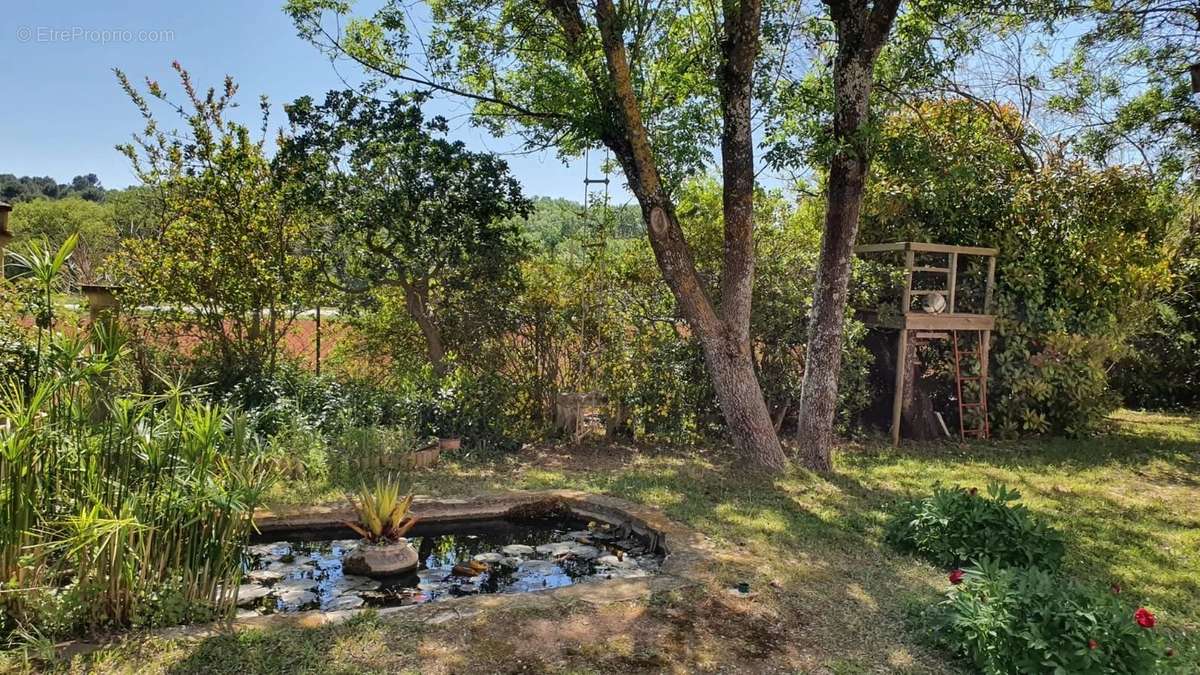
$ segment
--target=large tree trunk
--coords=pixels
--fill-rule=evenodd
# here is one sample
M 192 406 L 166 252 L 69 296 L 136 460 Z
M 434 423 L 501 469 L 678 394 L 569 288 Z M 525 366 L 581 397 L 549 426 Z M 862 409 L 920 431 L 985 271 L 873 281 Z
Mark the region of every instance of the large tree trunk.
M 405 299 L 406 308 L 411 317 L 418 326 L 426 342 L 427 354 L 435 373 L 440 375 L 444 373 L 446 353 L 440 329 L 437 325 L 428 307 L 428 279 L 419 279 L 409 283 L 402 283 Z
M 707 295 L 669 197 L 663 186 L 633 84 L 620 17 L 610 0 L 596 0 L 595 13 L 605 59 L 605 76 L 590 73 L 595 94 L 613 111 L 613 128 L 603 133 L 603 143 L 613 151 L 640 205 L 657 263 L 684 316 L 699 341 L 733 443 L 750 462 L 749 467 L 779 472 L 787 464 L 752 364 L 749 325 L 754 265 L 753 252 L 753 196 L 754 174 L 750 108 L 753 68 L 758 48 L 761 7 L 758 0 L 723 3 L 725 38 L 722 43 L 722 66 L 719 74 L 723 114 L 722 152 L 725 253 L 719 312 Z M 562 29 L 570 48 L 582 54 L 586 31 L 578 0 L 546 0 Z
M 829 202 L 815 287 L 807 348 L 798 433 L 799 447 L 803 464 L 814 470 L 824 472 L 832 469 L 830 452 L 832 448 L 844 333 L 844 321 L 852 251 L 856 235 L 865 177 L 865 162 L 841 156 L 832 162 L 829 180 Z
M 777 431 L 770 416 L 751 358 L 748 341 L 733 337 L 723 340 L 719 336 L 701 340 L 706 365 L 711 376 L 725 422 L 736 447 L 757 467 L 773 470 L 782 470 L 787 463 L 778 440 Z
M 869 154 L 864 129 L 868 116 L 874 64 L 898 9 L 899 0 L 877 0 L 870 8 L 865 0 L 829 0 L 830 12 L 837 30 L 838 49 L 833 71 L 835 105 L 833 133 L 838 149 L 830 161 L 828 183 L 828 202 L 820 257 L 817 271 L 798 427 L 798 441 L 801 458 L 807 467 L 820 472 L 831 471 L 831 451 L 838 394 L 850 267 L 864 193 Z

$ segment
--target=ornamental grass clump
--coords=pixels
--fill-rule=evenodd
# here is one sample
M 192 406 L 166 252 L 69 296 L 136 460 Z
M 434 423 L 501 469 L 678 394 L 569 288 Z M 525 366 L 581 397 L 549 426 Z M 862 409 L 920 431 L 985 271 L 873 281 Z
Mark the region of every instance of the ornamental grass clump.
M 1026 567 L 1036 566 L 1051 570 L 1059 568 L 1064 552 L 1063 539 L 1059 533 L 1034 518 L 1023 505 L 1015 504 L 1021 493 L 993 482 L 984 495 L 975 488 L 935 486 L 932 495 L 900 504 L 887 525 L 886 540 L 898 549 L 918 554 L 936 565 L 947 568 L 961 566 L 986 557 L 1004 565 Z
M 230 614 L 243 566 L 242 548 L 274 473 L 242 416 L 204 401 L 176 387 L 156 396 L 124 395 L 119 365 L 127 359 L 127 349 L 119 334 L 100 323 L 89 336 L 51 337 L 35 378 L 0 380 L 0 417 L 7 421 L 0 433 L 0 581 L 0 645 L 26 629 L 56 638 L 104 628 L 169 623 Z
M 1042 569 L 1005 566 L 986 558 L 960 572 L 957 583 L 952 573 L 947 598 L 924 614 L 924 625 L 935 641 L 971 661 L 976 671 L 993 675 L 1013 673 L 1146 673 L 1175 672 L 1180 666 L 1162 635 L 1155 630 L 1156 618 L 1150 609 L 1128 605 L 1115 591 L 1094 588 Z

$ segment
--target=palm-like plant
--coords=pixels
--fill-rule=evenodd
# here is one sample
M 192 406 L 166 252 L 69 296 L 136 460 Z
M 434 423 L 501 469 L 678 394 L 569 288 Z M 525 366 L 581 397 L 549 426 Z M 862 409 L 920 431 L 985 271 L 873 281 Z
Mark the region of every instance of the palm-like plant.
M 373 486 L 369 487 L 364 484 L 356 496 L 351 498 L 358 519 L 356 523 L 345 523 L 366 540 L 372 543 L 386 543 L 398 541 L 416 524 L 418 517 L 408 515 L 413 499 L 413 494 L 401 495 L 402 489 L 400 481 L 393 477 L 378 478 Z
M 36 240 L 30 242 L 24 255 L 14 251 L 7 253 L 18 265 L 26 270 L 25 274 L 34 280 L 38 289 L 38 294 L 35 321 L 38 328 L 37 350 L 39 367 L 40 368 L 43 333 L 53 327 L 53 293 L 61 282 L 60 274 L 76 248 L 78 241 L 78 235 L 72 233 L 57 250 L 51 249 L 44 241 Z

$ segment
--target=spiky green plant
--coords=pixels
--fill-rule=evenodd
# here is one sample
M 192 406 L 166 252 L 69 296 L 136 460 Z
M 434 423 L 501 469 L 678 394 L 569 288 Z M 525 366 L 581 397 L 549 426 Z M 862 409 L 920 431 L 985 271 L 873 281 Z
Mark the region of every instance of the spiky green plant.
M 377 478 L 373 486 L 363 485 L 355 497 L 350 498 L 359 521 L 345 524 L 369 542 L 376 543 L 395 542 L 404 536 L 416 523 L 418 518 L 409 514 L 413 498 L 412 494 L 400 495 L 403 491 L 400 481 L 393 476 Z
M 39 609 L 68 595 L 86 599 L 69 631 L 139 623 L 166 592 L 201 616 L 231 612 L 243 565 L 243 546 L 253 525 L 252 516 L 274 477 L 270 465 L 241 414 L 222 409 L 174 387 L 157 396 L 121 395 L 117 369 L 128 351 L 119 336 L 100 323 L 90 337 L 51 336 L 43 372 L 36 382 L 0 381 L 0 417 L 9 421 L 0 434 L 0 581 L 6 582 L 0 605 L 10 625 L 38 626 Z
M 78 244 L 78 234 L 72 234 L 55 251 L 43 240 L 33 240 L 28 243 L 25 252 L 12 251 L 7 254 L 19 265 L 26 270 L 26 274 L 35 281 L 38 292 L 35 305 L 35 322 L 38 328 L 37 346 L 38 368 L 40 373 L 44 334 L 53 327 L 53 293 L 59 286 L 63 270 Z

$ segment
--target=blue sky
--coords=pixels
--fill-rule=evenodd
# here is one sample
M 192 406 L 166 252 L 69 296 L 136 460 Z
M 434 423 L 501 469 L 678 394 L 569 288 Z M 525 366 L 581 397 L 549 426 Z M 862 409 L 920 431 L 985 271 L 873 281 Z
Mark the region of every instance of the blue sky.
M 204 2 L 170 2 L 139 0 L 110 2 L 76 1 L 8 3 L 0 27 L 0 64 L 4 65 L 0 103 L 0 172 L 21 175 L 49 175 L 63 182 L 80 173 L 95 172 L 107 187 L 124 187 L 135 180 L 124 157 L 112 148 L 142 126 L 138 113 L 120 89 L 110 69 L 119 67 L 138 83 L 147 75 L 166 86 L 175 83 L 170 65 L 175 58 L 191 72 L 198 86 L 218 86 L 227 73 L 236 79 L 247 122 L 254 127 L 258 94 L 266 94 L 274 105 L 273 126 L 283 125 L 282 104 L 304 94 L 318 95 L 344 85 L 328 60 L 299 38 L 280 8 L 283 0 L 212 0 Z M 551 152 L 521 155 L 519 138 L 496 138 L 467 125 L 461 104 L 439 101 L 429 110 L 451 117 L 455 135 L 473 148 L 512 154 L 507 159 L 529 194 L 583 198 L 583 162 L 565 166 Z M 352 81 L 358 74 L 351 65 L 340 65 L 339 73 Z M 616 201 L 629 199 L 614 180 Z M 592 153 L 593 172 L 597 171 L 601 157 Z

